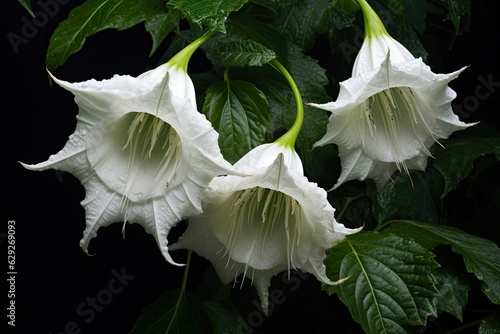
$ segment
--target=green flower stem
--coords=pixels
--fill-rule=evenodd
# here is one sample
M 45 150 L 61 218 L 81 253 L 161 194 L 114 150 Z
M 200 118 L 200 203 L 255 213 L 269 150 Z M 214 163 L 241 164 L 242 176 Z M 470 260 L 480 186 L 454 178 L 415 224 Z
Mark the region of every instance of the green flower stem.
M 283 75 L 289 84 L 293 92 L 296 101 L 297 111 L 296 118 L 292 126 L 286 133 L 276 140 L 276 142 L 294 149 L 295 142 L 298 135 L 302 127 L 304 118 L 304 106 L 300 92 L 293 78 L 280 62 L 274 59 L 270 63 L 275 69 Z
M 174 313 L 169 324 L 167 328 L 166 333 L 169 333 L 172 326 L 174 325 L 180 305 L 185 293 L 186 288 L 189 269 L 192 252 L 191 250 L 188 250 L 185 268 L 182 282 L 178 299 L 175 308 Z
M 187 74 L 188 65 L 190 58 L 199 47 L 215 33 L 214 31 L 210 31 L 201 36 L 195 40 L 185 47 L 169 60 L 167 63 L 172 66 L 176 66 L 183 70 Z
M 188 250 L 186 262 L 185 269 L 181 286 L 181 294 L 185 292 L 189 270 L 190 263 L 192 252 L 191 250 Z
M 369 39 L 379 37 L 385 35 L 389 35 L 383 23 L 377 14 L 368 3 L 366 0 L 356 0 L 360 7 L 363 13 L 364 22 L 365 26 L 365 38 Z

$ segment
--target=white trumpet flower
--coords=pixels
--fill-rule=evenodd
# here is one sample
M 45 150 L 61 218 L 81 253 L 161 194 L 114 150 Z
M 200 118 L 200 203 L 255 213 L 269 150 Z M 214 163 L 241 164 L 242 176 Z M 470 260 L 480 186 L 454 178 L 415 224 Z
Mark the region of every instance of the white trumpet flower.
M 167 237 L 171 228 L 184 218 L 202 213 L 201 198 L 203 190 L 216 175 L 232 173 L 235 169 L 222 157 L 218 144 L 218 135 L 204 115 L 197 111 L 194 85 L 186 72 L 188 57 L 206 36 L 192 44 L 167 63 L 136 77 L 116 75 L 109 80 L 72 83 L 53 78 L 57 84 L 74 94 L 79 109 L 76 128 L 63 149 L 44 162 L 33 165 L 23 164 L 27 169 L 36 170 L 55 169 L 69 172 L 80 180 L 86 192 L 82 205 L 85 209 L 86 225 L 80 245 L 87 253 L 90 240 L 95 237 L 99 228 L 115 222 L 142 224 L 146 231 L 154 236 L 166 261 L 176 264 L 169 255 Z
M 309 105 L 331 112 L 326 134 L 313 147 L 331 144 L 338 145 L 342 168 L 341 175 L 332 189 L 336 188 L 346 181 L 357 179 L 362 180 L 369 178 L 374 180 L 380 190 L 396 170 L 402 170 L 408 173 L 410 169 L 422 170 L 426 168 L 432 145 L 442 139 L 446 139 L 453 132 L 473 125 L 462 122 L 452 111 L 451 102 L 457 94 L 448 86 L 449 82 L 457 77 L 465 68 L 449 74 L 435 74 L 420 58 L 416 58 L 402 45 L 388 34 L 383 24 L 375 13 L 364 0 L 359 0 L 365 20 L 365 39 L 355 61 L 352 72 L 352 77 L 340 83 L 340 91 L 336 101 L 323 104 L 310 103 Z
M 335 220 L 333 207 L 329 204 L 325 190 L 308 181 L 304 175 L 300 158 L 293 149 L 280 143 L 259 145 L 242 158 L 233 166 L 239 170 L 250 175 L 245 177 L 233 175 L 216 177 L 209 185 L 203 197 L 204 214 L 190 218 L 187 229 L 178 241 L 171 246 L 171 250 L 182 249 L 189 249 L 206 258 L 211 262 L 223 283 L 229 283 L 241 274 L 250 279 L 256 287 L 264 314 L 268 312 L 269 287 L 272 276 L 286 270 L 299 269 L 304 272 L 311 273 L 320 281 L 326 284 L 338 284 L 347 278 L 332 282 L 326 275 L 324 261 L 326 257 L 325 251 L 350 234 L 355 233 L 359 229 L 349 229 Z

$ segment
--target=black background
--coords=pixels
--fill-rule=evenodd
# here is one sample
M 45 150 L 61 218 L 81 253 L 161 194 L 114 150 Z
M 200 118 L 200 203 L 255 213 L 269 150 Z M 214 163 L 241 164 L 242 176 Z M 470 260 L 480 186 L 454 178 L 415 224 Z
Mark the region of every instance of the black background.
M 26 23 L 34 20 L 16 1 L 10 0 L 2 5 L 1 21 L 4 33 L 2 40 L 2 130 L 5 173 L 3 183 L 1 246 L 4 262 L 4 273 L 7 273 L 6 226 L 8 220 L 16 220 L 16 327 L 13 333 L 64 333 L 68 323 L 74 322 L 82 333 L 127 333 L 133 326 L 143 308 L 155 301 L 162 291 L 179 287 L 184 269 L 168 265 L 160 254 L 153 237 L 147 234 L 137 225 L 127 225 L 125 239 L 121 234 L 122 224 L 116 223 L 99 230 L 98 235 L 90 244 L 90 250 L 95 256 L 87 256 L 78 245 L 85 227 L 84 212 L 79 203 L 84 197 L 84 191 L 78 180 L 70 174 L 53 171 L 36 172 L 26 170 L 17 162 L 34 163 L 44 161 L 62 148 L 76 123 L 77 107 L 71 94 L 58 86 L 51 86 L 45 67 L 45 54 L 51 34 L 59 23 L 67 17 L 69 11 L 82 1 L 58 4 L 52 15 L 37 15 L 42 22 L 27 34 Z M 439 44 L 440 50 L 429 55 L 428 62 L 435 72 L 446 73 L 471 65 L 460 77 L 450 84 L 459 94 L 455 102 L 462 105 L 466 97 L 474 94 L 480 84 L 479 77 L 499 82 L 498 67 L 499 52 L 498 21 L 499 10 L 496 1 L 474 0 L 468 30 L 454 39 L 448 30 L 428 28 L 425 43 Z M 109 78 L 115 74 L 129 74 L 135 76 L 157 65 L 160 55 L 149 57 L 151 37 L 140 25 L 124 31 L 105 31 L 88 39 L 82 50 L 70 58 L 61 68 L 54 72 L 57 77 L 71 82 Z M 78 313 L 77 306 L 102 292 L 113 278 L 113 271 L 123 272 L 131 277 L 126 285 L 91 319 Z M 477 109 L 463 120 L 498 124 L 498 85 L 490 98 L 481 101 Z M 8 38 L 13 34 L 27 38 L 16 49 Z M 3 311 L 7 306 L 7 288 L 1 291 Z M 189 284 L 195 284 L 201 272 L 194 271 Z M 339 313 L 333 319 L 349 316 L 339 304 Z M 192 259 L 203 269 L 208 265 L 196 256 Z M 182 262 L 185 254 L 179 252 L 174 254 L 175 259 Z M 38 4 L 33 3 L 34 13 L 44 11 Z M 190 69 L 196 71 L 196 62 L 191 62 Z

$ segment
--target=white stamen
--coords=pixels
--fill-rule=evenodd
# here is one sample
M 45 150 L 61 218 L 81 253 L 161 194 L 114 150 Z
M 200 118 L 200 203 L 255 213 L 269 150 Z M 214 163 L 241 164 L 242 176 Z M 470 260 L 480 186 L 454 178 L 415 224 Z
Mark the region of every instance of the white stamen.
M 284 233 L 287 239 L 286 252 L 288 267 L 288 272 L 296 266 L 293 263 L 293 256 L 295 249 L 295 243 L 299 246 L 302 212 L 300 204 L 293 198 L 281 192 L 265 188 L 257 187 L 236 192 L 229 198 L 227 204 L 230 209 L 229 217 L 230 221 L 226 242 L 226 253 L 235 245 L 242 236 L 244 224 L 248 224 L 248 226 L 259 229 L 257 244 L 256 248 L 264 249 L 268 238 L 273 234 L 275 229 L 282 229 L 280 233 Z M 257 250 L 255 249 L 250 250 L 251 253 Z

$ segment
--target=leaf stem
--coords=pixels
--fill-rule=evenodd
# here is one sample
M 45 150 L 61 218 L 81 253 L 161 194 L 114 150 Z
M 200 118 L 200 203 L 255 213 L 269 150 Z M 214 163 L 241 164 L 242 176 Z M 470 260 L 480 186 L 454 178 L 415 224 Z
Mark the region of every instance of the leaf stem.
M 302 127 L 304 119 L 304 106 L 302 98 L 299 89 L 291 75 L 279 61 L 274 59 L 268 63 L 273 67 L 285 77 L 291 88 L 295 98 L 297 110 L 296 118 L 292 126 L 286 133 L 275 141 L 294 149 L 296 139 Z

